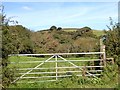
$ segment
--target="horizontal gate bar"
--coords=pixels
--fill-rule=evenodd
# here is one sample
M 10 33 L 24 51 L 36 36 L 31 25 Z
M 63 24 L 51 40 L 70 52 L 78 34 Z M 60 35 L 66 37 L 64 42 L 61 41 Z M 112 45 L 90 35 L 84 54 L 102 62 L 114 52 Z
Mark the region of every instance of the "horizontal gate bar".
M 57 72 L 33 72 L 35 73 L 28 73 L 31 74 L 51 74 L 52 73 L 52 74 Z M 61 71 L 63 72 L 58 72 L 56 73 L 60 73 L 73 72 L 83 72 L 81 71 Z M 25 74 L 23 73 L 18 73 L 21 74 Z
M 28 82 L 27 83 L 36 83 L 39 82 L 37 83 L 42 82 L 47 82 L 51 81 L 49 82 L 56 81 L 58 80 L 45 80 L 44 81 L 40 81 Z M 27 82 L 16 82 L 19 83 L 25 83 Z M 96 74 L 96 76 L 102 75 L 100 74 Z M 67 76 L 69 75 L 65 76 L 68 77 L 73 75 L 71 75 Z M 81 75 L 76 75 L 79 76 L 83 76 Z M 91 76 L 89 75 L 84 75 L 87 76 Z M 56 76 L 55 75 L 55 77 L 56 77 Z M 59 79 L 59 81 L 60 81 L 60 80 Z
M 35 77 L 23 77 L 20 79 L 27 79 L 32 78 L 30 79 L 34 78 L 32 79 L 39 78 L 50 78 L 63 77 L 68 77 L 73 75 L 62 75 L 60 76 L 47 76 Z M 89 76 L 96 75 L 97 76 L 102 74 L 93 74 L 91 75 L 87 74 L 84 76 Z M 83 76 L 81 75 L 75 75 L 78 76 Z
M 20 79 L 23 79 L 26 78 L 24 79 L 29 78 L 52 78 L 50 77 L 55 78 L 57 77 L 55 76 L 43 76 L 39 77 L 24 77 Z M 73 75 L 64 75 L 60 76 L 56 76 L 58 77 L 62 77 L 71 76 Z
M 81 66 L 77 67 L 57 67 L 57 69 L 70 68 L 80 68 L 78 67 L 83 68 L 81 67 L 85 68 L 84 67 L 86 68 L 95 67 L 105 67 L 103 66 Z M 56 67 L 51 67 L 53 68 L 21 68 L 16 70 L 31 70 L 32 69 L 36 70 L 39 69 L 37 70 L 42 69 L 56 69 Z
M 32 73 L 28 73 L 31 74 L 53 74 L 57 72 L 34 72 Z M 61 73 L 74 72 L 83 72 L 81 71 L 63 71 L 62 72 L 58 72 L 56 73 Z M 90 70 L 87 72 L 102 72 L 104 70 Z M 18 73 L 21 74 L 25 74 L 23 73 Z
M 48 55 L 72 55 L 85 54 L 104 54 L 106 52 L 85 52 L 83 53 L 57 53 L 45 54 L 11 54 L 8 56 L 35 56 Z
M 27 81 L 27 83 L 37 83 L 38 82 L 38 83 L 41 82 L 47 82 L 58 81 L 56 80 L 46 80 L 42 81 L 38 81 L 30 82 Z M 26 82 L 16 82 L 19 83 L 26 83 Z
M 103 61 L 103 59 L 91 59 L 87 60 L 67 60 L 69 61 L 74 62 L 78 62 L 91 61 Z M 19 63 L 25 64 L 28 63 L 35 63 L 44 62 L 42 61 L 27 61 L 25 62 L 10 62 L 12 63 L 16 63 L 14 64 Z M 59 60 L 57 61 L 47 61 L 50 62 L 66 62 L 68 61 Z

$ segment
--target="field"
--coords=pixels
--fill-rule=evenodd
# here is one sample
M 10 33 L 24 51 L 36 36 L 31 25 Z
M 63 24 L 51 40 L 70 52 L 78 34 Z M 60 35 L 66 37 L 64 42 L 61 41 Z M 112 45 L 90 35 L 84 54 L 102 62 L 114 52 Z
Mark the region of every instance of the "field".
M 105 34 L 106 33 L 102 30 L 91 30 L 94 32 L 92 33 L 98 36 L 98 37 Z M 80 28 L 63 28 L 62 30 L 66 32 L 73 32 L 78 31 L 76 30 Z M 44 31 L 48 32 L 48 30 L 42 30 L 40 31 Z
M 56 62 L 53 62 L 57 59 L 55 58 L 53 58 L 46 62 L 37 68 L 39 69 L 34 69 L 28 74 L 27 74 L 21 79 L 17 81 L 17 84 L 12 84 L 8 87 L 11 88 L 97 88 L 95 87 L 104 88 L 112 88 L 117 87 L 117 80 L 115 76 L 113 82 L 107 83 L 108 82 L 113 79 L 107 79 L 110 77 L 106 76 L 108 77 L 105 76 L 105 72 L 102 72 L 102 73 L 98 71 L 97 74 L 101 74 L 103 75 L 92 78 L 94 77 L 87 77 L 77 76 L 75 75 L 79 75 L 83 73 L 79 68 L 58 68 L 57 71 L 57 76 L 67 76 L 68 74 L 68 77 L 57 77 L 57 82 L 56 79 Z M 50 58 L 48 57 L 36 57 L 18 56 L 12 56 L 9 58 L 10 64 L 8 67 L 14 71 L 14 80 L 18 77 L 19 77 L 25 73 L 31 70 L 31 68 L 33 68 L 35 67 L 44 61 Z M 75 62 L 74 60 L 87 60 L 91 59 L 92 60 L 98 58 L 95 56 L 96 57 L 91 57 L 88 56 L 84 57 L 65 57 L 67 61 L 68 60 L 73 60 L 73 63 L 78 66 L 87 66 L 91 64 L 92 63 L 84 62 Z M 66 62 L 60 58 L 57 58 L 58 62 L 57 63 L 57 67 L 72 67 L 74 66 L 67 62 Z M 96 69 L 87 68 L 87 70 L 89 69 L 91 72 L 95 70 Z M 43 82 L 46 80 L 53 80 L 53 82 Z M 114 66 L 113 64 L 113 69 L 116 68 L 115 64 Z M 41 78 L 34 78 L 36 77 L 43 77 Z M 54 77 L 49 77 L 49 76 L 53 76 Z M 52 73 L 47 73 L 50 72 Z M 102 70 L 104 70 L 103 68 Z M 62 62 L 63 61 L 65 62 Z M 27 68 L 29 69 L 26 69 Z M 76 71 L 78 72 L 75 72 Z
M 105 34 L 103 30 L 93 30 L 93 33 L 98 36 L 101 36 Z

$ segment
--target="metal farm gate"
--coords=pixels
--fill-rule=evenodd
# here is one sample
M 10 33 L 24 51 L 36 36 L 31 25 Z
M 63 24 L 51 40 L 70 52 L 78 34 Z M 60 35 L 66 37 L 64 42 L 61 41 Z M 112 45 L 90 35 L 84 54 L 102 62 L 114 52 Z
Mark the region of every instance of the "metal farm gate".
M 86 53 L 63 53 L 45 54 L 19 54 L 9 55 L 10 59 L 10 65 L 11 69 L 15 71 L 15 75 L 14 80 L 12 83 L 16 82 L 19 83 L 31 83 L 40 82 L 53 81 L 60 80 L 63 78 L 72 76 L 73 74 L 79 77 L 80 76 L 96 77 L 101 75 L 101 73 L 103 70 L 103 68 L 106 64 L 106 59 L 105 52 L 88 52 Z

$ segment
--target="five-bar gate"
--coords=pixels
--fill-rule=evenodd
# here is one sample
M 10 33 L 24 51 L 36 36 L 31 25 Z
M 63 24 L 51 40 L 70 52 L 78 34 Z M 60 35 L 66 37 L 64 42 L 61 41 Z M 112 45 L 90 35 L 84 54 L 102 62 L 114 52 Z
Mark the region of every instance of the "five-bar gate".
M 18 83 L 29 83 L 40 82 L 53 81 L 60 80 L 63 78 L 72 76 L 73 74 L 79 77 L 80 76 L 96 77 L 101 75 L 102 70 L 103 72 L 103 67 L 107 65 L 106 64 L 105 52 L 88 52 L 86 53 L 61 53 L 43 54 L 19 54 L 9 55 L 11 58 L 11 69 L 15 70 L 16 72 L 13 83 L 17 82 Z M 14 57 L 14 61 L 13 59 Z

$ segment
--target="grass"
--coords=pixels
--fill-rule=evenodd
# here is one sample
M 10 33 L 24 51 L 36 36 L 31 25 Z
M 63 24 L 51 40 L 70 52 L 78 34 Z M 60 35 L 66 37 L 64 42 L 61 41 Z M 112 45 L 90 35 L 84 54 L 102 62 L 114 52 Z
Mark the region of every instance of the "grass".
M 40 78 L 40 79 L 21 79 L 18 82 L 22 82 L 22 83 L 12 84 L 9 86 L 9 88 L 114 88 L 117 87 L 117 79 L 116 79 L 117 76 L 116 76 L 116 74 L 115 74 L 116 72 L 115 70 L 116 70 L 116 67 L 114 67 L 114 65 L 113 66 L 108 67 L 109 69 L 108 70 L 110 70 L 110 71 L 106 71 L 110 73 L 105 73 L 105 72 L 103 72 L 103 76 L 100 77 L 98 77 L 95 79 L 95 78 L 90 78 L 90 77 L 77 77 L 76 74 L 81 74 L 81 72 L 78 73 L 73 73 L 71 74 L 72 75 L 71 77 L 66 77 L 66 78 L 64 78 L 62 77 L 62 78 L 58 78 L 58 81 L 54 81 L 54 82 L 42 82 L 40 83 L 40 82 L 38 83 L 37 82 L 30 84 L 26 82 L 43 81 L 43 80 L 46 80 L 46 78 Z M 15 66 L 17 69 L 20 69 L 20 68 L 34 68 L 37 65 L 41 63 L 33 63 L 31 64 L 30 62 L 29 64 L 22 64 L 22 63 L 18 63 L 18 62 L 26 62 L 26 61 L 43 61 L 49 58 L 49 57 L 45 57 L 45 58 L 38 58 L 38 57 L 25 57 L 25 56 L 22 56 L 22 57 L 13 56 L 9 58 L 9 60 L 10 62 L 15 62 L 15 64 L 11 64 L 8 67 L 15 69 Z M 24 76 L 27 77 L 29 76 L 30 77 L 41 77 L 41 76 L 55 76 L 56 74 L 28 74 Z M 46 62 L 45 64 L 38 68 L 50 68 L 50 67 L 55 67 L 56 64 L 55 62 L 53 63 L 53 62 L 50 62 L 50 63 Z M 87 60 L 90 59 L 90 57 L 79 57 L 79 58 L 74 58 L 74 57 L 67 58 L 67 60 Z M 30 73 L 33 73 L 33 72 L 55 72 L 56 71 L 56 69 L 52 69 L 51 71 L 50 69 L 47 70 L 34 70 L 31 72 Z M 65 62 L 63 63 L 63 62 L 58 62 L 58 65 L 59 67 L 61 66 L 62 67 L 63 66 L 67 67 L 67 66 L 73 66 L 67 62 Z M 20 74 L 18 74 L 18 71 L 19 73 L 25 73 L 30 70 L 17 70 L 17 71 L 15 71 L 15 76 L 22 76 Z M 58 71 L 60 72 L 60 71 L 74 71 L 74 70 L 77 70 L 77 71 L 81 69 L 58 69 Z M 85 65 L 86 64 L 87 65 L 88 63 L 79 63 L 78 62 L 76 63 L 74 62 L 74 64 L 78 65 L 78 66 Z M 66 73 L 63 73 L 58 75 L 68 75 Z M 55 78 L 47 78 L 47 80 L 51 80 L 51 79 L 54 79 L 55 80 Z M 112 74 L 111 70 L 114 71 Z M 52 60 L 55 60 L 55 58 L 52 59 Z M 61 60 L 58 58 L 58 60 Z M 110 68 L 113 68 L 110 70 Z M 95 56 L 94 58 L 96 58 Z
M 93 30 L 93 33 L 99 37 L 99 36 L 104 35 L 105 35 L 104 31 L 102 30 Z
M 103 30 L 93 30 L 93 34 L 97 35 L 98 37 L 105 34 Z M 64 28 L 63 31 L 69 32 L 73 32 L 77 31 L 77 28 Z
M 77 31 L 78 28 L 64 28 L 61 30 L 68 32 L 73 32 Z
M 104 80 L 103 80 L 99 78 L 94 79 L 96 78 L 85 78 L 79 77 L 79 78 L 72 76 L 73 77 L 66 78 L 62 78 L 60 82 L 60 80 L 55 82 L 51 82 L 37 83 L 33 83 L 31 84 L 25 83 L 24 84 L 20 83 L 22 84 L 10 85 L 10 88 L 116 88 L 117 87 L 117 83 L 113 82 L 114 81 L 109 81 L 109 83 L 105 83 Z

